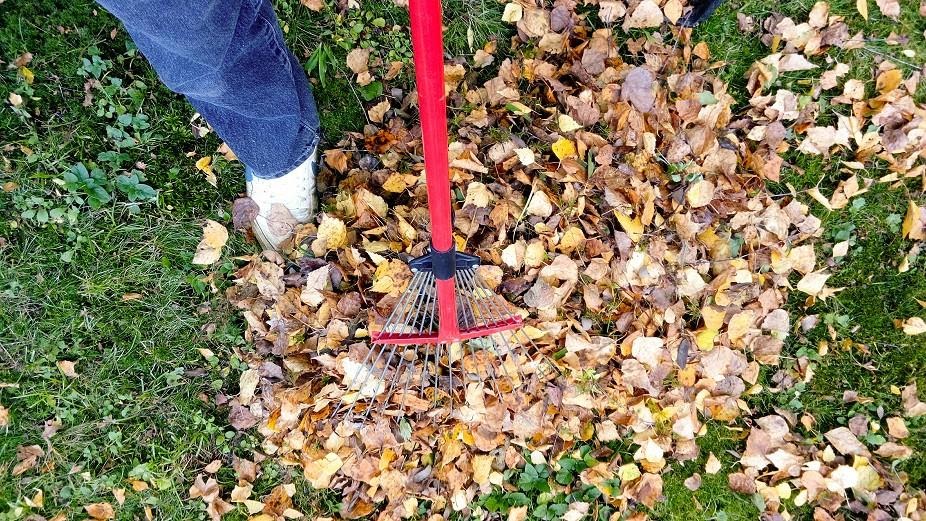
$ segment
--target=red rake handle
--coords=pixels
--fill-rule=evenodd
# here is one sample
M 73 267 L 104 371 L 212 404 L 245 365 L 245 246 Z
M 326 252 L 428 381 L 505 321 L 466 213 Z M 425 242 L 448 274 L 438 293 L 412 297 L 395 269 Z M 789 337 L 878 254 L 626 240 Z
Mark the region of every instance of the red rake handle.
M 446 97 L 444 88 L 442 30 L 442 17 L 440 0 L 409 0 L 410 21 L 423 143 L 428 201 L 431 224 L 431 249 L 441 252 L 452 251 L 454 244 L 452 232 L 446 106 Z M 438 341 L 445 342 L 459 339 L 460 334 L 458 321 L 454 277 L 443 280 L 439 278 L 435 281 L 439 308 L 439 328 Z
M 409 0 L 410 22 L 422 133 L 429 209 L 431 221 L 432 247 L 440 251 L 448 251 L 453 245 L 451 218 L 451 205 L 448 160 L 448 145 L 442 38 L 442 20 L 440 0 Z

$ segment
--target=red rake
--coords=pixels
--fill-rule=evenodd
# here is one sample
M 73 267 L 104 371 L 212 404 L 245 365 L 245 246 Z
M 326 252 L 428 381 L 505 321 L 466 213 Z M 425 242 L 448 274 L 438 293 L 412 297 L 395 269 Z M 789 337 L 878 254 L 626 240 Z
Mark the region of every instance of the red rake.
M 409 0 L 409 7 L 431 226 L 431 252 L 410 261 L 413 278 L 379 332 L 373 334 L 373 344 L 362 363 L 345 361 L 345 375 L 348 391 L 333 416 L 346 404 L 350 404 L 347 416 L 351 416 L 361 402 L 365 406 L 364 419 L 376 408 L 382 412 L 397 404 L 400 415 L 406 411 L 423 412 L 448 401 L 452 412 L 455 395 L 471 384 L 489 384 L 497 394 L 509 392 L 523 380 L 517 348 L 532 341 L 522 329 L 522 319 L 503 298 L 493 293 L 477 273 L 479 257 L 456 251 L 452 233 L 447 130 L 440 0 Z M 496 360 L 500 361 L 501 374 L 496 374 Z

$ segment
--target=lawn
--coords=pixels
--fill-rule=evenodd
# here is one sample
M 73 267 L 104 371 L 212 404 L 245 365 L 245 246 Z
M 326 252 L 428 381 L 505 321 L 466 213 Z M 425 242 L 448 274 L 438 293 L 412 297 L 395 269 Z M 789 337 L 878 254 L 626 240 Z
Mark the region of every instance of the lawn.
M 115 19 L 88 1 L 0 1 L 0 302 L 0 519 L 85 519 L 84 505 L 102 502 L 117 504 L 118 519 L 208 519 L 203 503 L 187 499 L 195 476 L 216 459 L 224 464 L 215 476 L 223 487 L 234 487 L 233 456 L 251 458 L 262 441 L 258 433 L 231 428 L 225 396 L 237 392 L 242 350 L 248 348 L 241 319 L 223 297 L 236 266 L 233 256 L 256 253 L 257 247 L 237 235 L 230 242 L 220 263 L 206 270 L 190 264 L 206 218 L 229 224 L 231 201 L 243 191 L 242 166 L 217 154 L 221 142 L 182 98 L 165 89 Z M 781 408 L 815 415 L 818 433 L 845 424 L 857 414 L 878 418 L 901 407 L 897 389 L 914 382 L 926 390 L 926 335 L 908 337 L 896 327 L 895 320 L 923 314 L 926 289 L 923 254 L 903 273 L 897 267 L 912 243 L 901 238 L 900 225 L 910 199 L 926 205 L 920 188 L 909 183 L 904 189 L 879 185 L 844 209 L 830 212 L 814 202 L 813 212 L 823 220 L 827 243 L 849 240 L 850 254 L 833 264 L 830 285 L 847 289 L 807 310 L 801 296 L 793 294 L 788 308 L 794 317 L 817 313 L 825 326 L 791 338 L 785 348 L 783 371 L 804 359 L 814 366 L 814 379 L 783 391 L 762 393 L 747 403 L 757 417 Z M 363 129 L 368 102 L 380 93 L 353 85 L 343 62 L 349 48 L 374 45 L 395 60 L 408 61 L 411 53 L 405 32 L 391 28 L 408 23 L 404 11 L 386 2 L 365 2 L 345 16 L 311 12 L 295 1 L 275 2 L 290 44 L 313 78 L 326 141 L 332 146 L 345 132 Z M 713 452 L 728 469 L 743 446 L 742 431 L 717 424 L 700 441 L 703 457 L 664 472 L 666 498 L 650 513 L 651 519 L 754 519 L 760 513 L 748 497 L 731 491 L 723 474 L 707 476 L 694 494 L 683 483 Z M 737 29 L 738 12 L 760 20 L 772 12 L 768 2 L 734 0 L 721 7 L 711 20 L 694 31 L 694 40 L 705 39 L 714 56 L 726 62 L 720 73 L 741 105 L 748 100 L 744 72 L 769 52 L 756 36 Z M 455 54 L 468 54 L 491 37 L 505 50 L 512 26 L 500 22 L 502 6 L 490 0 L 452 0 L 445 4 L 448 46 Z M 868 22 L 859 17 L 854 1 L 835 0 L 830 9 L 867 35 L 906 34 L 915 57 L 898 57 L 898 64 L 907 72 L 922 68 L 926 49 L 923 18 L 907 4 L 898 23 L 881 16 L 873 4 Z M 311 516 L 334 515 L 340 506 L 337 492 L 311 490 L 299 471 L 267 461 L 254 489 L 258 498 L 283 481 L 296 483 L 295 507 Z M 791 153 L 776 191 L 836 186 L 839 163 Z M 926 488 L 926 422 L 910 421 L 912 456 L 896 465 L 914 488 Z M 871 70 L 878 57 L 899 54 L 899 47 L 876 39 L 866 49 L 839 57 L 873 85 Z M 774 4 L 775 11 L 800 19 L 814 2 L 787 1 Z M 194 165 L 201 157 L 213 155 L 217 187 Z M 796 92 L 806 88 L 806 77 L 796 72 L 785 79 Z M 846 404 L 844 390 L 856 391 L 863 399 Z M 775 374 L 767 372 L 760 383 L 775 388 Z M 15 93 L 27 101 L 16 107 L 8 99 Z M 920 84 L 916 101 L 926 101 L 926 88 Z M 794 514 L 808 519 L 812 510 L 805 506 Z M 23 446 L 39 455 L 30 465 Z M 409 86 L 408 70 L 395 84 Z M 246 519 L 241 508 L 226 518 Z M 887 172 L 874 169 L 865 176 L 877 178 Z

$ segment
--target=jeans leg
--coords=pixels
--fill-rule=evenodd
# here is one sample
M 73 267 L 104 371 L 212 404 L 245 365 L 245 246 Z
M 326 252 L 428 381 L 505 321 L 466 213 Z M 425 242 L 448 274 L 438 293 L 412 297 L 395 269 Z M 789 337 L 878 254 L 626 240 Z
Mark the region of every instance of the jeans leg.
M 319 141 L 319 118 L 308 80 L 299 62 L 286 47 L 281 30 L 269 0 L 98 0 L 101 5 L 121 20 L 139 48 L 168 88 L 184 95 L 255 175 L 264 178 L 279 177 L 305 161 Z

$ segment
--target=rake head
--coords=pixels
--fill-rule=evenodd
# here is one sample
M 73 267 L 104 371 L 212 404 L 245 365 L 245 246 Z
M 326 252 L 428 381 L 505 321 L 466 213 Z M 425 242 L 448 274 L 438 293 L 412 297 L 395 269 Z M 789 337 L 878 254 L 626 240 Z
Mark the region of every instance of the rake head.
M 512 390 L 524 380 L 520 350 L 533 342 L 522 329 L 522 319 L 505 299 L 493 292 L 478 274 L 479 257 L 451 251 L 453 269 L 449 273 L 445 262 L 432 252 L 411 262 L 413 277 L 380 330 L 373 334 L 373 344 L 362 361 L 345 360 L 345 381 L 348 391 L 333 414 L 333 419 L 346 407 L 345 417 L 349 419 L 362 412 L 364 421 L 373 410 L 394 415 L 419 414 L 448 405 L 450 414 L 469 384 L 482 383 L 499 396 Z

